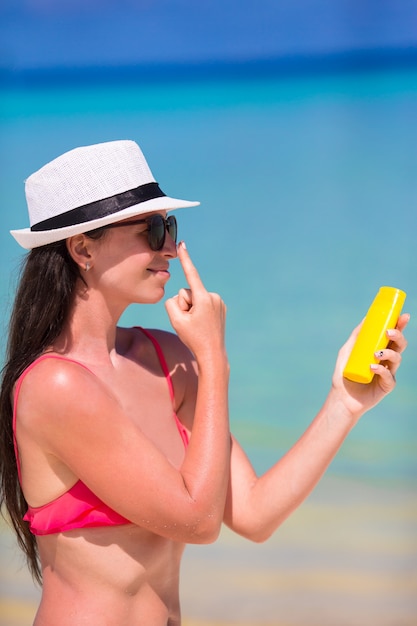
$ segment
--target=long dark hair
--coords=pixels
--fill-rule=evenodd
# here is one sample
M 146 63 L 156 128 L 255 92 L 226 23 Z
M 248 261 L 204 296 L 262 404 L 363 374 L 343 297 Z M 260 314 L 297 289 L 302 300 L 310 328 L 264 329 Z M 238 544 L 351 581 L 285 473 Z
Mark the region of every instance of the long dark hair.
M 75 294 L 76 283 L 82 276 L 79 268 L 68 252 L 65 240 L 32 249 L 23 260 L 19 283 L 9 324 L 9 333 L 0 392 L 0 508 L 4 505 L 17 536 L 18 543 L 25 554 L 29 569 L 35 581 L 41 584 L 42 578 L 36 539 L 30 531 L 28 523 L 22 520 L 28 507 L 20 485 L 14 448 L 12 395 L 15 382 L 27 367 L 50 346 L 55 342 L 68 318 Z M 105 229 L 99 229 L 88 233 L 89 238 L 100 239 Z

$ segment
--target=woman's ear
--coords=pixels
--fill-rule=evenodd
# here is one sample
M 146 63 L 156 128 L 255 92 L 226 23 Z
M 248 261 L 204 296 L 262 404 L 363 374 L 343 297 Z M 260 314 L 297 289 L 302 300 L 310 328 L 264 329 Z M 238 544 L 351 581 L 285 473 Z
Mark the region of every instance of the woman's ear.
M 87 271 L 91 268 L 92 264 L 92 253 L 91 255 L 92 240 L 88 239 L 84 234 L 79 234 L 67 239 L 66 243 L 69 254 L 74 261 L 82 270 Z

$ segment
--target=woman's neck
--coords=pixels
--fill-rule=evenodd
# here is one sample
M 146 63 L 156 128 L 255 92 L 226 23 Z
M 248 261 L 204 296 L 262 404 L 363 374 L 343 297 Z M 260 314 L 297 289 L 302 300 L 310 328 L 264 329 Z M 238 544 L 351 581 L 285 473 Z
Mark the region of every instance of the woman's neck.
M 69 354 L 84 361 L 93 361 L 99 363 L 113 362 L 116 355 L 116 345 L 117 323 L 120 316 L 106 306 L 96 294 L 89 292 L 85 295 L 76 297 L 67 322 L 60 336 L 54 344 L 53 349 L 61 353 Z

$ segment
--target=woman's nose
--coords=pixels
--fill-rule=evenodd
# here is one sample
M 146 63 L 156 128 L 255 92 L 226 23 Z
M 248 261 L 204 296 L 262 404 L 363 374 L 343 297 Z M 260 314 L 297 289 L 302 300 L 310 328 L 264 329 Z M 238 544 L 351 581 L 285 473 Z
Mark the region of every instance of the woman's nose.
M 163 246 L 161 250 L 161 251 L 165 256 L 169 256 L 171 258 L 175 258 L 177 255 L 177 248 L 176 243 L 170 235 L 168 231 L 166 231 L 166 234 Z

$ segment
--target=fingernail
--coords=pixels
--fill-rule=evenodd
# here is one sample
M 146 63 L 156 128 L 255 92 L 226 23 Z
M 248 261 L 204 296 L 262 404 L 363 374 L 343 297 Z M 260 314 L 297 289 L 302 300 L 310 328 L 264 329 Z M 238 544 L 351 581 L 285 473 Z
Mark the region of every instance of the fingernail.
M 376 358 L 380 359 L 382 358 L 384 354 L 384 350 L 379 350 L 381 351 L 378 351 L 374 353 Z
M 187 250 L 186 245 L 184 241 L 180 241 L 178 245 L 178 247 L 181 247 L 186 250 L 186 248 Z
M 395 336 L 395 330 L 390 329 L 388 331 L 387 329 L 387 334 L 390 338 L 391 337 Z
M 378 366 L 377 364 L 371 364 L 370 367 L 371 370 L 377 370 Z

